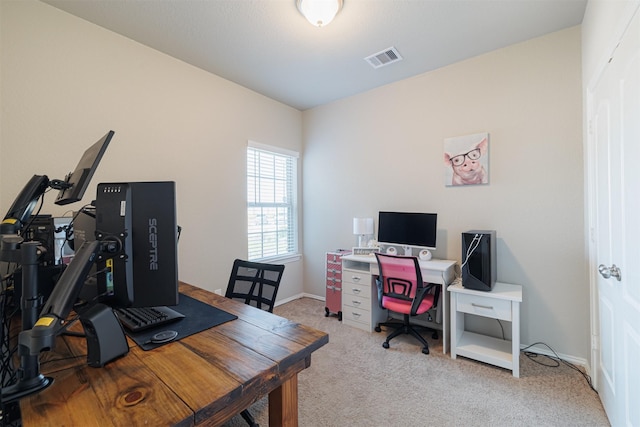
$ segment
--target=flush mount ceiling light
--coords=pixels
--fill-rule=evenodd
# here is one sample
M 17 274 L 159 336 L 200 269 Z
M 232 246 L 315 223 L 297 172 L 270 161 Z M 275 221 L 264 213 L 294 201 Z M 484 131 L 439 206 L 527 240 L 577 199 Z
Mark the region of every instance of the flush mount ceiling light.
M 296 4 L 298 9 L 305 18 L 313 25 L 319 27 L 325 26 L 331 22 L 343 6 L 343 0 L 296 0 Z

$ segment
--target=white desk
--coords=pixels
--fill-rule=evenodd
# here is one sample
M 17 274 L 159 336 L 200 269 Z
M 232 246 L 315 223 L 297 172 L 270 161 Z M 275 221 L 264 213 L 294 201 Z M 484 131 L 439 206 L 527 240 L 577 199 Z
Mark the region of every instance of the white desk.
M 479 291 L 465 288 L 459 283 L 448 287 L 452 295 L 451 302 L 451 356 L 454 360 L 459 355 L 512 370 L 513 377 L 519 377 L 520 327 L 520 304 L 522 300 L 522 286 L 496 282 L 490 292 Z M 512 337 L 511 341 L 470 332 L 465 330 L 465 313 L 512 322 Z
M 343 324 L 372 332 L 377 324 L 388 320 L 388 312 L 380 307 L 377 295 L 377 288 L 374 281 L 379 272 L 377 261 L 375 255 L 347 255 L 342 257 L 342 316 Z M 429 261 L 419 261 L 424 282 L 442 284 L 442 300 L 440 306 L 442 317 L 442 323 L 428 322 L 423 316 L 413 317 L 412 322 L 442 331 L 443 353 L 448 353 L 449 321 L 449 296 L 446 288 L 454 279 L 455 275 L 454 268 L 457 261 L 433 259 Z

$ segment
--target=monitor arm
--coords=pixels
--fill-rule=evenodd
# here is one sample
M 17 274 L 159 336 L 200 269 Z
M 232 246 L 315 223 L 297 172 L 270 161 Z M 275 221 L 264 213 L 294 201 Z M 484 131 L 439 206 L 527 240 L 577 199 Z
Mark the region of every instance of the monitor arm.
M 70 174 L 63 180 L 55 179 L 51 180 L 45 175 L 34 175 L 27 183 L 15 200 L 0 224 L 0 234 L 7 235 L 19 234 L 24 226 L 28 221 L 38 201 L 44 194 L 48 188 L 59 190 L 71 188 L 74 185 L 68 182 Z
M 70 178 L 71 174 L 68 174 L 65 179 L 65 180 L 54 179 L 49 181 L 49 187 L 56 190 L 61 190 L 69 188 L 70 188 L 74 185 L 68 182 L 69 178 Z
M 66 325 L 66 319 L 72 308 L 91 268 L 97 259 L 102 243 L 97 240 L 90 242 L 85 242 L 77 252 L 72 261 L 63 273 L 46 303 L 33 327 L 20 333 L 18 339 L 18 352 L 20 359 L 19 382 L 14 385 L 2 389 L 1 400 L 3 404 L 18 400 L 26 396 L 39 391 L 49 386 L 53 380 L 40 374 L 39 357 L 40 352 L 53 349 L 55 345 L 55 338 L 62 332 Z
M 38 355 L 41 351 L 53 349 L 55 338 L 66 324 L 66 320 L 74 304 L 90 270 L 97 258 L 101 245 L 100 241 L 91 241 L 83 244 L 68 267 L 63 273 L 41 312 L 39 318 L 32 329 L 20 333 L 19 340 L 19 346 L 28 349 L 28 355 Z

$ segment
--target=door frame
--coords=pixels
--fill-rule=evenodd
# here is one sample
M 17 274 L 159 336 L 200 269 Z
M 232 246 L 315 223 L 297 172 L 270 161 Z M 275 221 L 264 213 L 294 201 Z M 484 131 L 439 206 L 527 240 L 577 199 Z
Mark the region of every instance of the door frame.
M 597 206 L 595 174 L 596 162 L 595 156 L 596 152 L 596 143 L 593 132 L 594 128 L 591 119 L 594 113 L 594 101 L 593 93 L 602 76 L 636 13 L 640 13 L 640 2 L 634 1 L 629 3 L 622 14 L 622 18 L 618 23 L 602 57 L 598 62 L 598 66 L 593 76 L 589 77 L 585 88 L 584 133 L 585 137 L 584 142 L 585 151 L 584 155 L 586 196 L 585 205 L 585 214 L 586 220 L 585 239 L 588 249 L 588 271 L 590 295 L 590 346 L 591 350 L 590 371 L 593 386 L 597 391 L 599 387 L 597 374 L 600 368 L 600 336 L 599 331 L 600 325 L 598 299 L 598 267 L 596 242 L 597 230 Z

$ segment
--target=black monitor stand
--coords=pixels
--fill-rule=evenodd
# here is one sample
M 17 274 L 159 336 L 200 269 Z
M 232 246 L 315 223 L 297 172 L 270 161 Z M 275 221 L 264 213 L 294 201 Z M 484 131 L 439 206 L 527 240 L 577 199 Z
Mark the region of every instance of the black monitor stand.
M 43 304 L 42 297 L 38 291 L 38 259 L 41 252 L 39 242 L 23 242 L 21 237 L 14 235 L 2 235 L 2 247 L 0 261 L 20 262 L 23 270 L 22 281 L 22 293 L 20 302 L 22 326 L 22 330 L 31 330 L 37 322 L 40 310 Z M 52 380 L 40 374 L 39 354 L 33 355 L 19 347 L 20 365 L 19 380 L 17 384 L 2 389 L 1 400 L 3 405 L 16 401 L 27 395 L 40 391 L 50 385 Z

